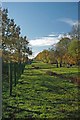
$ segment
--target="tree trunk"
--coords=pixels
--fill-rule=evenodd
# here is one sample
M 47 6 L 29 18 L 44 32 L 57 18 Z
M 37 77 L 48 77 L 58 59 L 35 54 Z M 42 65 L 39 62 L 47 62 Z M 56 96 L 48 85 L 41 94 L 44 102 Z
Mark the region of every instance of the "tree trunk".
M 56 59 L 56 66 L 58 69 L 58 61 Z
M 60 67 L 62 67 L 62 61 L 60 61 Z

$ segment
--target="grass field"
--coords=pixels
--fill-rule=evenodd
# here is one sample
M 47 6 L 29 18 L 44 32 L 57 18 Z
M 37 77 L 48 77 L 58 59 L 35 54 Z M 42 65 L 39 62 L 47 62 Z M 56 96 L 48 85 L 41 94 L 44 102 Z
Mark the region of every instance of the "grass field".
M 73 120 L 79 119 L 80 115 L 79 117 L 79 94 L 80 90 L 78 86 L 67 79 L 65 78 L 66 79 L 61 78 L 58 76 L 50 76 L 45 72 L 50 70 L 54 72 L 64 74 L 62 75 L 67 76 L 67 78 L 70 76 L 76 77 L 78 74 L 79 73 L 78 68 L 56 68 L 52 65 L 43 63 L 39 62 L 41 63 L 36 62 L 38 63 L 33 63 L 30 65 L 26 65 L 24 72 L 24 73 L 18 81 L 18 83 L 16 87 L 13 87 L 13 95 L 11 96 L 9 96 L 8 91 L 3 92 L 3 119 L 6 118 L 14 119 L 19 118 L 23 120 L 25 118 L 37 118 L 35 119 L 44 118 L 50 118 L 53 120 L 59 120 L 63 118 L 65 120 Z M 33 66 L 36 66 L 40 68 L 36 68 Z

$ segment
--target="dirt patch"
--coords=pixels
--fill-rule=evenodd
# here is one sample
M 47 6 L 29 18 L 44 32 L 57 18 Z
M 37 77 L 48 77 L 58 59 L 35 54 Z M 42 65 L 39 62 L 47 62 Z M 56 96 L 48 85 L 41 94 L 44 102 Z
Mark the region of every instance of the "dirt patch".
M 72 82 L 77 84 L 80 85 L 80 78 L 78 77 L 69 77 L 62 75 L 64 74 L 59 74 L 55 72 L 50 71 L 46 71 L 46 74 L 52 76 L 56 76 L 62 78 L 68 79 Z

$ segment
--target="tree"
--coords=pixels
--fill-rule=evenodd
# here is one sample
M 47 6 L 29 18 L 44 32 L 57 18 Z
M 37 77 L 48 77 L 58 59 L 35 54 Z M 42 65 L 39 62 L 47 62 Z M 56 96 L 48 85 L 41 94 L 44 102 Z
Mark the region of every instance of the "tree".
M 68 47 L 69 43 L 70 44 L 71 41 L 72 40 L 66 37 L 62 38 L 61 39 L 56 45 L 56 47 L 55 54 L 57 58 L 57 62 L 58 60 L 60 64 L 60 67 L 62 67 L 63 60 L 63 56 L 67 53 Z
M 68 47 L 68 52 L 74 59 L 76 63 L 76 64 L 80 63 L 80 49 L 79 51 L 80 45 L 80 41 L 76 40 L 78 39 L 73 39 Z
M 42 61 L 46 63 L 48 63 L 49 51 L 48 50 L 44 50 L 38 54 L 35 59 L 38 60 Z
M 73 39 L 74 38 L 79 39 L 80 37 L 80 21 L 78 21 L 75 25 L 74 24 L 70 33 L 69 33 Z
M 5 61 L 8 65 L 9 63 L 9 75 L 10 81 L 9 79 L 10 85 L 10 95 L 12 95 L 12 67 L 14 63 L 14 66 L 16 66 L 16 65 L 15 62 L 18 64 L 18 72 L 19 70 L 18 75 L 20 73 L 22 69 L 21 67 L 21 63 L 26 62 L 27 58 L 28 60 L 28 55 L 33 53 L 32 52 L 29 48 L 28 45 L 29 44 L 28 40 L 26 36 L 24 37 L 22 37 L 20 36 L 21 32 L 20 33 L 21 29 L 20 26 L 16 25 L 14 19 L 9 19 L 8 16 L 8 10 L 6 9 L 2 9 L 4 10 L 0 11 L 2 14 L 2 42 L 3 58 L 3 62 Z M 15 71 L 16 69 L 16 67 L 15 67 Z

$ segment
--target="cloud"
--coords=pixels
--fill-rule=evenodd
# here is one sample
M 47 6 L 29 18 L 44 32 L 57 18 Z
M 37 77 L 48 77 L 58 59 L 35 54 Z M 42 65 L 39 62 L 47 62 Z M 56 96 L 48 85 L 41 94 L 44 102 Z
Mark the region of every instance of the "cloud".
M 33 46 L 41 47 L 41 46 L 45 47 L 43 46 L 50 46 L 55 44 L 59 42 L 60 39 L 66 37 L 70 38 L 70 35 L 66 34 L 68 35 L 61 34 L 57 35 L 59 34 L 52 34 L 48 35 L 48 36 L 35 39 L 29 41 L 30 45 Z
M 56 37 L 49 35 L 48 37 L 44 37 L 31 40 L 30 39 L 30 44 L 33 46 L 49 46 L 58 42 L 59 40 L 59 38 L 55 36 Z
M 47 36 L 49 37 L 57 37 L 58 35 L 53 33 L 49 35 Z
M 70 26 L 77 25 L 78 25 L 78 21 L 77 20 L 73 20 L 69 18 L 60 18 L 62 19 L 58 19 L 58 21 L 64 22 L 70 25 Z
M 71 39 L 71 36 L 67 33 L 68 34 L 63 35 L 65 34 L 59 34 L 58 39 L 60 40 L 62 38 L 66 37 Z

